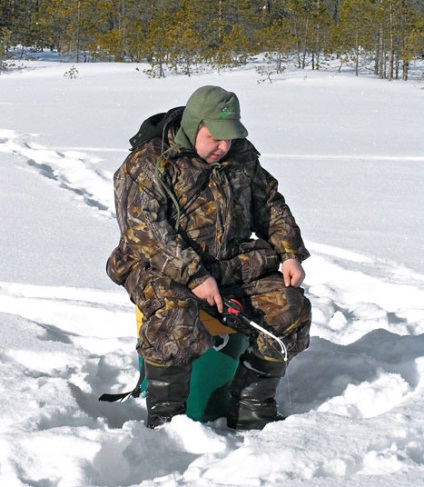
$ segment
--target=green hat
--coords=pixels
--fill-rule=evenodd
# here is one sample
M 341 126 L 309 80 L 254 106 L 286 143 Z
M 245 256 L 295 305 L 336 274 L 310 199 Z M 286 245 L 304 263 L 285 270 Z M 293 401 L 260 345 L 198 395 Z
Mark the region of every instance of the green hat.
M 213 137 L 218 140 L 229 140 L 246 137 L 248 133 L 246 129 L 240 121 L 240 106 L 238 98 L 235 94 L 217 86 L 203 86 L 195 91 L 190 97 L 184 110 L 181 122 L 181 126 L 176 136 L 175 141 L 183 146 L 187 146 L 187 139 L 194 147 L 197 134 L 201 123 L 205 125 Z

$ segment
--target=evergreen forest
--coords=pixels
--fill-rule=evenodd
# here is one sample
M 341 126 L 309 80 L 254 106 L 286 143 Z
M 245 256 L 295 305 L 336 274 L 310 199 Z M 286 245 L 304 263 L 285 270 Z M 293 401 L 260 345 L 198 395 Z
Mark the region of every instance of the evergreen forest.
M 206 63 L 216 69 L 236 67 L 247 63 L 256 56 L 262 55 L 271 71 L 279 74 L 289 62 L 301 69 L 320 70 L 336 60 L 340 70 L 347 65 L 358 75 L 365 68 L 379 78 L 407 80 L 411 63 L 424 58 L 424 0 L 159 0 L 0 0 L 0 69 L 7 69 L 11 58 L 23 55 L 29 47 L 33 51 L 49 49 L 59 53 L 62 60 L 75 63 L 100 61 L 121 62 L 146 62 L 150 64 L 149 76 L 162 77 L 171 69 L 189 76 Z

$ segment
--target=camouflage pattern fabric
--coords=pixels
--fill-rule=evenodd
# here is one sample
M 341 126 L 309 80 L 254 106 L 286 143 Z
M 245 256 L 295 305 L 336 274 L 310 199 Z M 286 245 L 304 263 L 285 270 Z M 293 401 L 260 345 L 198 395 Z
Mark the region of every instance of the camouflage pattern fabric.
M 218 313 L 199 300 L 185 287 L 168 278 L 158 275 L 156 271 L 143 272 L 144 288 L 134 287 L 129 283 L 127 290 L 136 289 L 136 294 L 132 295 L 132 300 L 142 306 L 143 316 L 139 337 L 138 352 L 148 361 L 163 365 L 176 365 L 189 362 L 198 357 L 214 344 L 214 340 L 199 319 L 199 308 L 205 309 L 213 315 L 219 317 Z M 282 276 L 278 271 L 244 285 L 239 283 L 234 286 L 221 287 L 222 294 L 230 298 L 234 297 L 242 303 L 247 315 L 281 338 L 287 348 L 289 360 L 309 346 L 309 332 L 311 321 L 311 307 L 301 288 L 285 288 Z M 282 361 L 283 357 L 275 340 L 263 333 L 252 333 L 251 344 L 257 355 L 270 360 Z
M 179 124 L 165 124 L 165 136 L 153 138 L 132 152 L 114 176 L 116 211 L 121 233 L 120 243 L 108 260 L 107 271 L 113 281 L 125 287 L 133 301 L 144 314 L 140 334 L 139 353 L 147 360 L 160 364 L 168 365 L 188 362 L 204 353 L 212 344 L 212 339 L 198 317 L 199 302 L 190 291 L 211 275 L 215 277 L 223 293 L 230 297 L 238 293 L 249 303 L 263 312 L 268 326 L 280 334 L 289 325 L 297 323 L 289 341 L 292 356 L 307 346 L 310 321 L 310 306 L 301 289 L 285 288 L 281 276 L 277 271 L 280 263 L 290 257 L 301 261 L 309 256 L 294 218 L 282 195 L 278 192 L 277 181 L 260 165 L 257 152 L 248 140 L 242 139 L 234 141 L 225 159 L 218 164 L 208 165 L 194 153 L 173 144 L 173 138 Z M 259 336 L 254 346 L 261 355 L 277 360 L 275 345 L 265 337 Z M 252 232 L 256 234 L 258 240 L 251 240 Z

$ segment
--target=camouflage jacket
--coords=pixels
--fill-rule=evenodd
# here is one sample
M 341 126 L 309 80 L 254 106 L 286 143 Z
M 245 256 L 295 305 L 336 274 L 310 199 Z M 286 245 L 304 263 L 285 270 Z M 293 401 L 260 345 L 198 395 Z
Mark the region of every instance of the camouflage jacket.
M 153 269 L 192 290 L 211 274 L 220 282 L 234 278 L 234 267 L 221 265 L 245 255 L 246 259 L 240 272 L 240 278 L 259 276 L 264 270 L 260 266 L 265 266 L 267 271 L 275 271 L 282 260 L 296 257 L 300 262 L 309 256 L 294 218 L 282 195 L 278 192 L 277 181 L 259 164 L 258 153 L 247 139 L 235 140 L 225 159 L 216 164 L 208 164 L 191 151 L 176 145 L 173 140 L 179 125 L 183 108 L 176 108 L 165 114 L 156 115 L 144 122 L 139 132 L 131 141 L 135 147 L 114 176 L 116 214 L 122 238 L 108 261 L 107 272 L 113 282 L 123 285 L 133 270 Z M 259 256 L 257 268 L 251 276 L 252 261 L 249 256 Z M 252 234 L 256 234 L 257 240 L 252 240 Z

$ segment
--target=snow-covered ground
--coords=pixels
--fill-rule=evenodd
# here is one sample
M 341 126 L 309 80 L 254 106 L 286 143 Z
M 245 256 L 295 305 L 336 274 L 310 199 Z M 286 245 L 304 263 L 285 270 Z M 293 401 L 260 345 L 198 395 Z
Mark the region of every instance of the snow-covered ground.
M 0 76 L 0 332 L 0 483 L 8 487 L 166 487 L 239 486 L 243 487 L 318 486 L 414 487 L 424 485 L 424 90 L 420 82 L 389 82 L 346 74 L 287 71 L 272 83 L 260 83 L 255 69 L 148 80 L 141 66 L 122 64 L 79 64 L 76 80 L 64 75 L 71 65 L 38 61 L 24 63 L 27 68 Z M 109 281 L 104 270 L 106 259 L 118 240 L 118 228 L 114 219 L 112 175 L 127 153 L 129 140 L 146 116 L 184 103 L 195 88 L 205 84 L 218 84 L 239 94 L 243 119 L 266 167 L 279 178 L 280 186 L 300 225 L 312 256 L 305 264 L 307 293 L 314 305 L 311 349 L 294 359 L 277 392 L 281 411 L 290 415 L 286 421 L 269 425 L 262 431 L 233 433 L 221 419 L 205 425 L 180 416 L 158 431 L 147 430 L 143 424 L 146 414 L 144 398 L 114 405 L 97 401 L 101 392 L 125 389 L 137 379 L 134 311 L 124 291 Z

